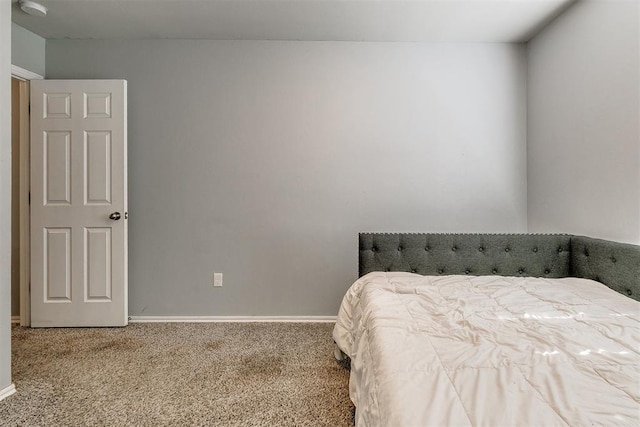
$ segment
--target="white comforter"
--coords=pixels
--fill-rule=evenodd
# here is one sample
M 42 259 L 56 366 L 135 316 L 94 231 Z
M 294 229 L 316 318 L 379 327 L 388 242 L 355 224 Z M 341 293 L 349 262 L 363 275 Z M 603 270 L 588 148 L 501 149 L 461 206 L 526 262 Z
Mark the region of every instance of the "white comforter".
M 333 335 L 340 349 L 351 357 L 350 396 L 356 406 L 357 427 L 450 426 L 636 426 L 640 425 L 640 303 L 625 297 L 594 281 L 573 278 L 553 279 L 488 276 L 423 276 L 407 273 L 370 273 L 354 283 L 344 298 Z

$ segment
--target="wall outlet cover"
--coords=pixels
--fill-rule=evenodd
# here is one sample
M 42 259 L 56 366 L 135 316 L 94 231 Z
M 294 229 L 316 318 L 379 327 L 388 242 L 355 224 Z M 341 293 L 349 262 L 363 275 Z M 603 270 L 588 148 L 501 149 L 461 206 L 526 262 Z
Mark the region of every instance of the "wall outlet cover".
M 221 273 L 214 273 L 213 284 L 214 287 L 222 287 L 223 285 L 223 274 Z

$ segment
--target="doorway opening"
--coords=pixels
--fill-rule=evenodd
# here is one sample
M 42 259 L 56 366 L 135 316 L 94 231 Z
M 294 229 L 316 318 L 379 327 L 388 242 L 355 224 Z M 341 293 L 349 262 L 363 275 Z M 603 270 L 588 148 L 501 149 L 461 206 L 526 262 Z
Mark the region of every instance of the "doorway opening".
M 78 326 L 127 326 L 127 220 L 126 131 L 126 80 L 65 80 L 33 81 L 42 78 L 30 76 L 23 78 L 15 74 L 12 68 L 12 92 L 12 162 L 11 297 L 12 322 L 31 327 Z M 33 116 L 30 115 L 30 97 L 33 102 Z M 44 298 L 31 299 L 32 292 Z M 42 232 L 43 239 L 33 238 Z M 72 144 L 72 134 L 77 143 Z
M 12 177 L 11 194 L 11 315 L 12 323 L 22 323 L 21 313 L 28 314 L 28 307 L 23 307 L 22 296 L 22 281 L 28 281 L 29 270 L 28 265 L 29 243 L 28 224 L 29 220 L 28 187 L 29 135 L 28 116 L 29 86 L 27 81 L 12 77 L 11 84 L 12 111 L 11 116 L 12 152 L 11 173 Z
M 12 178 L 11 193 L 11 322 L 23 326 L 30 326 L 30 208 L 29 202 L 30 193 L 30 123 L 29 114 L 30 92 L 30 80 L 38 80 L 44 77 L 12 65 L 11 92 L 12 111 L 11 116 L 12 150 L 11 173 Z

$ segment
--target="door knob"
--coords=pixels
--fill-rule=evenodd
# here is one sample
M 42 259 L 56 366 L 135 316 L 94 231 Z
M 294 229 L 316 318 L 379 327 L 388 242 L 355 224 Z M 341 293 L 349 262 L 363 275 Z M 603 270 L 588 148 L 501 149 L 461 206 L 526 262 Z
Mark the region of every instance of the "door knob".
M 109 217 L 110 219 L 115 220 L 119 220 L 121 218 L 121 214 L 118 212 L 114 212 L 109 215 Z

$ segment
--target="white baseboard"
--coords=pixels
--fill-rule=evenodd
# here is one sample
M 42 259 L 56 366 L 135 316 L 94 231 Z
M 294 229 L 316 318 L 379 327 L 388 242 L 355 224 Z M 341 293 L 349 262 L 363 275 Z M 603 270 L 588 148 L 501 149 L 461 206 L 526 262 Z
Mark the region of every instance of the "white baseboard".
M 263 322 L 303 323 L 335 323 L 337 316 L 129 316 L 129 323 L 158 323 L 163 322 L 174 323 L 178 322 L 191 323 L 210 323 L 235 322 L 240 323 Z
M 20 324 L 20 316 L 12 316 L 11 319 L 11 324 Z
M 16 385 L 12 384 L 0 390 L 0 401 L 16 392 L 15 386 Z

